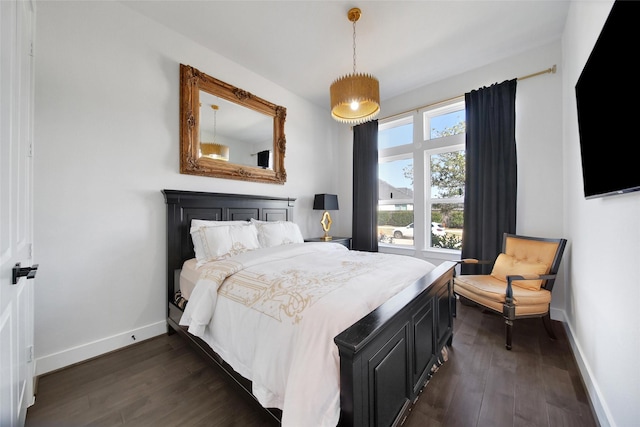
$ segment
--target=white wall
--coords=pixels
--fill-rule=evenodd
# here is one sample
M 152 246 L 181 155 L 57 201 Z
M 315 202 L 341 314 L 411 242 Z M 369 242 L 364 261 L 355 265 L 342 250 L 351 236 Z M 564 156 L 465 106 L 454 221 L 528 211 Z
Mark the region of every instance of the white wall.
M 564 226 L 571 245 L 568 280 L 566 284 L 566 320 L 573 348 L 601 425 L 624 426 L 638 425 L 640 418 L 640 313 L 638 306 L 640 294 L 640 192 L 589 200 L 584 199 L 579 146 L 575 93 L 575 85 L 611 8 L 612 2 L 608 0 L 593 2 L 572 2 L 563 38 L 563 117 L 565 204 Z M 609 156 L 615 161 L 616 156 L 630 154 L 616 151 L 615 142 L 603 142 L 603 156 Z M 602 108 L 621 108 L 603 104 Z M 602 223 L 611 228 L 603 231 Z
M 40 266 L 36 289 L 36 340 L 37 375 L 133 343 L 132 334 L 139 340 L 165 332 L 166 289 L 166 209 L 161 189 L 172 189 L 297 197 L 294 217 L 305 237 L 320 235 L 320 212 L 311 210 L 314 193 L 338 192 L 343 175 L 329 172 L 339 138 L 346 131 L 331 119 L 329 113 L 310 104 L 286 90 L 114 2 L 41 2 L 37 3 L 35 133 L 35 257 Z M 286 159 L 287 181 L 286 185 L 263 184 L 179 174 L 179 63 L 191 65 L 204 72 L 287 108 L 286 133 L 287 142 Z M 350 224 L 335 222 L 335 233 L 350 233 Z

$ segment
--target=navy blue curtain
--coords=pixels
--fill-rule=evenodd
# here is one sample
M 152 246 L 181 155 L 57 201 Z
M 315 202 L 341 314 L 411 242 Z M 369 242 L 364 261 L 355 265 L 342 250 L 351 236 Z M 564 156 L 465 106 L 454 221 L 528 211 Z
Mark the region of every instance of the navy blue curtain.
M 474 258 L 484 260 L 494 260 L 501 251 L 504 233 L 516 233 L 517 169 L 515 131 L 515 104 L 517 79 L 513 79 L 476 90 L 465 94 L 466 122 L 466 174 L 462 258 Z M 465 265 L 462 272 L 466 274 L 489 274 L 492 265 Z
M 378 178 L 378 120 L 374 120 L 353 127 L 353 206 L 352 229 L 352 249 L 373 252 L 378 252 L 377 225 Z

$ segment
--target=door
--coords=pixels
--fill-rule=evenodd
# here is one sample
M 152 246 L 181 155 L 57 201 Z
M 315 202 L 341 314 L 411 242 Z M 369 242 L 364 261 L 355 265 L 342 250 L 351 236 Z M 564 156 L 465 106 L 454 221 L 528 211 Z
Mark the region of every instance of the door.
M 0 242 L 0 426 L 24 426 L 27 407 L 33 403 L 33 379 L 34 375 L 33 346 L 34 329 L 33 314 L 33 281 L 21 276 L 14 281 L 12 277 L 12 269 L 18 262 L 23 267 L 30 267 L 33 261 L 32 246 L 32 164 L 33 77 L 33 35 L 35 11 L 33 1 L 0 0 Z

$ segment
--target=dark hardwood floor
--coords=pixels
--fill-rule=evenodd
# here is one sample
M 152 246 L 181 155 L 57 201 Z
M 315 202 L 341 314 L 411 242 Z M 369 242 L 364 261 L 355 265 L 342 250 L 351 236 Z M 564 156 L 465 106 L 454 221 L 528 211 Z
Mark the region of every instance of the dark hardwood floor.
M 589 427 L 598 425 L 592 414 L 586 393 L 562 325 L 553 321 L 559 339 L 553 342 L 547 336 L 540 319 L 527 319 L 514 322 L 513 351 L 507 351 L 504 346 L 504 325 L 501 317 L 458 304 L 458 314 L 454 321 L 454 337 L 447 362 L 440 367 L 424 390 L 403 427 L 446 426 L 570 426 Z M 35 403 L 27 412 L 26 426 L 68 427 L 93 426 L 271 426 L 275 424 L 242 394 L 216 368 L 210 367 L 177 334 L 160 336 L 39 378 Z

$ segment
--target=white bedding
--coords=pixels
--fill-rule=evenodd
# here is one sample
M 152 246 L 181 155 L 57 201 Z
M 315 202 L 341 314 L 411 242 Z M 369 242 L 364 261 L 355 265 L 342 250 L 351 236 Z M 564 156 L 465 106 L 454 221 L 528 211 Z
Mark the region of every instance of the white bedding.
M 241 375 L 252 381 L 254 395 L 264 407 L 275 407 L 283 410 L 282 427 L 319 426 L 336 426 L 339 418 L 339 354 L 333 338 L 388 299 L 433 269 L 434 264 L 408 256 L 350 251 L 338 243 L 299 243 L 254 250 L 220 261 L 210 262 L 199 268 L 200 275 L 179 324 L 189 327 L 189 332 L 202 338 Z

